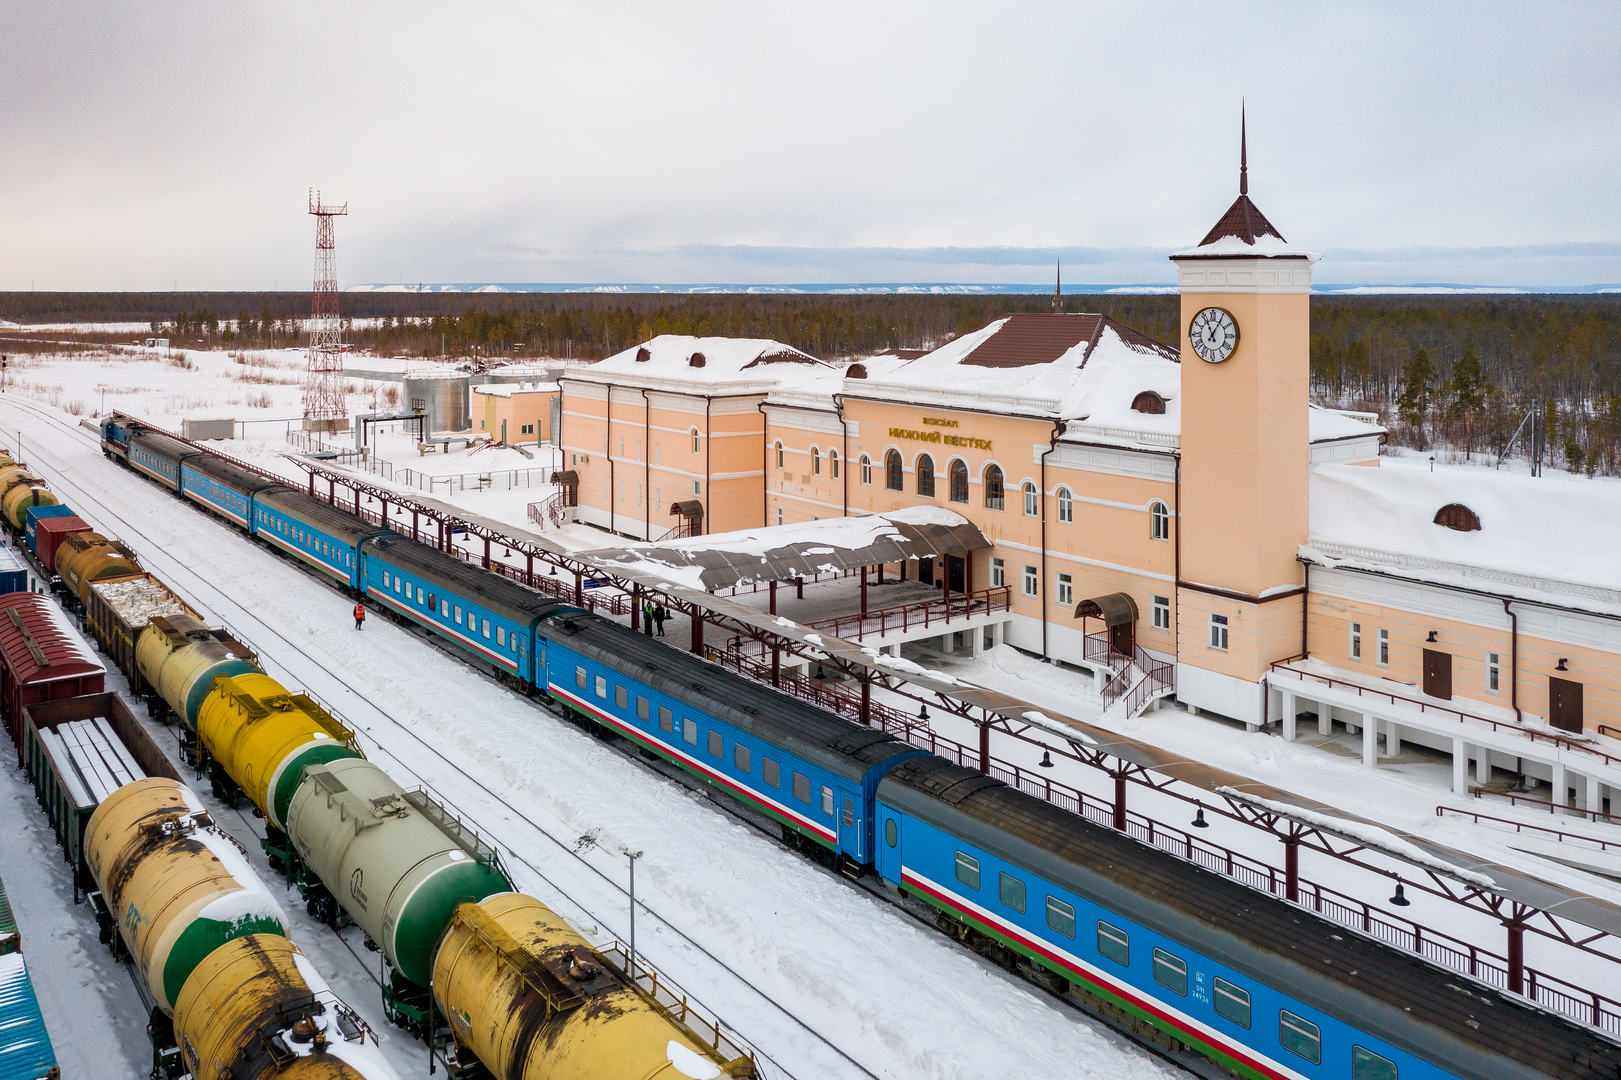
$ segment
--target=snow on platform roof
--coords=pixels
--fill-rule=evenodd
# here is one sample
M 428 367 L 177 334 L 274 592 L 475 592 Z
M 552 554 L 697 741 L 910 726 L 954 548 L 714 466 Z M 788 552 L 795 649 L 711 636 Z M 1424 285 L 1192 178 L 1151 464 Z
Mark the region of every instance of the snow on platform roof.
M 474 393 L 510 399 L 515 393 L 556 393 L 559 389 L 559 384 L 555 382 L 538 382 L 534 383 L 504 383 L 476 385 L 471 388 Z
M 1621 482 L 1599 479 L 1524 476 L 1482 468 L 1442 467 L 1431 473 L 1427 464 L 1386 458 L 1378 468 L 1341 464 L 1313 466 L 1310 483 L 1310 540 L 1301 555 L 1321 564 L 1346 565 L 1605 613 L 1621 613 L 1621 503 Z M 1434 522 L 1438 512 L 1452 503 L 1465 506 L 1480 520 L 1478 531 L 1460 531 Z
M 738 392 L 765 391 L 780 385 L 794 384 L 832 370 L 831 365 L 782 343 L 768 339 L 758 339 L 662 335 L 586 367 L 566 373 L 563 377 L 569 380 L 710 392 L 728 389 Z
M 965 517 L 940 507 L 920 506 L 872 516 L 837 518 L 700 536 L 668 542 L 586 552 L 581 557 L 607 569 L 634 569 L 694 588 L 712 590 L 755 581 L 779 580 L 991 547 L 989 539 Z
M 1359 414 L 1311 405 L 1309 409 L 1309 440 L 1312 444 L 1381 435 L 1385 433 L 1387 429 L 1377 423 L 1375 414 Z

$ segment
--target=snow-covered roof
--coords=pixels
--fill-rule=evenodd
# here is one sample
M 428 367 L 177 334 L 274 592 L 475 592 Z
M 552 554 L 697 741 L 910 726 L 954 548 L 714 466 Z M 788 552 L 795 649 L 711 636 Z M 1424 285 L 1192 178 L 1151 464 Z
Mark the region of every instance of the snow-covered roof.
M 487 384 L 471 387 L 474 393 L 506 398 L 510 398 L 516 393 L 557 393 L 560 385 L 555 382 L 538 382 L 536 383 L 509 383 Z
M 796 384 L 832 370 L 831 365 L 782 343 L 768 339 L 758 339 L 662 335 L 588 366 L 564 374 L 564 379 L 600 383 L 703 392 L 765 392 L 777 386 Z
M 1479 467 L 1439 467 L 1432 473 L 1427 463 L 1386 457 L 1378 467 L 1332 464 L 1313 466 L 1310 483 L 1310 542 L 1301 553 L 1321 563 L 1354 565 L 1414 577 L 1607 612 L 1621 607 L 1621 509 L 1621 481 L 1562 477 L 1532 477 Z M 1453 503 L 1463 504 L 1479 518 L 1480 530 L 1464 532 L 1433 523 L 1439 509 Z
M 1173 253 L 1171 259 L 1239 258 L 1303 258 L 1314 264 L 1321 256 L 1317 253 L 1290 245 L 1241 188 L 1240 195 L 1197 247 Z
M 1387 430 L 1377 423 L 1374 414 L 1358 414 L 1311 405 L 1309 411 L 1309 441 L 1314 444 L 1324 442 L 1381 435 Z

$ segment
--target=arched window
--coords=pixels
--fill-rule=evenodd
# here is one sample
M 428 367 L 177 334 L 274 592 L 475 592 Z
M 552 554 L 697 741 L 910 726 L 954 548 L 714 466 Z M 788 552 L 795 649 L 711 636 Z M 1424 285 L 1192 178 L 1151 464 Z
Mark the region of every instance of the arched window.
M 776 466 L 780 469 L 785 467 L 785 453 L 783 444 L 779 439 L 775 444 L 776 462 Z
M 949 497 L 952 502 L 967 504 L 969 498 L 968 489 L 968 473 L 966 464 L 960 458 L 952 461 L 949 467 Z
M 1150 505 L 1151 527 L 1151 537 L 1156 540 L 1168 540 L 1170 536 L 1170 514 L 1166 505 L 1159 501 L 1155 501 Z
M 1039 515 L 1039 505 L 1038 492 L 1034 482 L 1027 481 L 1022 485 L 1023 501 L 1023 511 L 1025 515 L 1033 517 Z
M 812 446 L 810 452 L 813 475 L 821 475 L 821 458 L 818 447 Z
M 1058 519 L 1060 523 L 1073 523 L 1073 497 L 1071 491 L 1066 487 L 1061 487 L 1057 490 L 1058 512 Z
M 919 496 L 931 498 L 935 496 L 935 479 L 934 468 L 931 455 L 923 454 L 918 457 L 916 468 L 916 482 L 917 492 Z
M 997 510 L 1003 510 L 1005 505 L 1004 480 L 1004 474 L 998 465 L 987 465 L 984 476 L 985 498 L 985 508 Z
M 1472 510 L 1463 504 L 1453 503 L 1444 506 L 1437 512 L 1433 520 L 1434 523 L 1460 532 L 1477 531 L 1481 529 L 1480 519 Z
M 886 452 L 885 460 L 886 476 L 886 489 L 894 491 L 903 491 L 903 464 L 899 450 L 891 449 Z
M 830 450 L 829 456 L 830 468 L 830 477 L 833 479 L 839 479 L 839 469 L 840 461 L 838 452 L 835 450 Z
M 1165 413 L 1165 399 L 1153 391 L 1143 391 L 1136 395 L 1132 403 L 1132 409 L 1141 413 L 1157 415 Z
M 700 436 L 697 428 L 693 427 L 690 431 L 692 451 L 696 455 L 700 450 Z
M 869 486 L 872 482 L 872 465 L 871 460 L 865 453 L 859 458 L 861 483 Z

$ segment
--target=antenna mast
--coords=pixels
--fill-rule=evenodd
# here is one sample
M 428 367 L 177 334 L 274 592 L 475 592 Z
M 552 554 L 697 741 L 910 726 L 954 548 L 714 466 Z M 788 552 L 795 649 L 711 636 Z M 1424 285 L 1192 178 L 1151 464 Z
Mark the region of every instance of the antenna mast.
M 336 274 L 334 217 L 347 215 L 347 204 L 332 206 L 322 204 L 319 192 L 311 188 L 309 195 L 309 214 L 316 217 L 316 254 L 314 272 L 312 316 L 309 328 L 310 340 L 307 352 L 307 375 L 303 398 L 304 429 L 333 432 L 348 428 L 346 401 L 342 391 L 343 349 Z

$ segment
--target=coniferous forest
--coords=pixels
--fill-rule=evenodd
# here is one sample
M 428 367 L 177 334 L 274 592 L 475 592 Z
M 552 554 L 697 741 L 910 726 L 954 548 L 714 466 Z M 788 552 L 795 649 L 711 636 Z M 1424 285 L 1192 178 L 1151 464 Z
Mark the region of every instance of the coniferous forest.
M 1317 296 L 1312 299 L 1311 371 L 1314 400 L 1327 406 L 1379 413 L 1395 445 L 1458 457 L 1500 453 L 1533 409 L 1539 416 L 1545 464 L 1587 474 L 1621 475 L 1621 298 L 1602 295 L 1509 295 L 1503 296 Z M 664 333 L 773 338 L 827 359 L 938 345 L 1006 313 L 1050 311 L 1047 295 L 564 294 L 344 293 L 340 303 L 354 347 L 386 356 L 513 358 L 598 358 Z M 17 323 L 138 323 L 170 338 L 175 346 L 265 348 L 298 346 L 310 308 L 309 293 L 0 293 L 0 318 Z M 1065 310 L 1101 312 L 1166 343 L 1179 341 L 1179 299 L 1168 295 L 1068 295 Z M 131 330 L 84 326 L 83 330 L 43 335 L 0 331 L 6 351 L 60 349 L 69 338 L 91 348 L 132 339 Z M 1532 444 L 1523 432 L 1511 456 L 1525 458 Z

